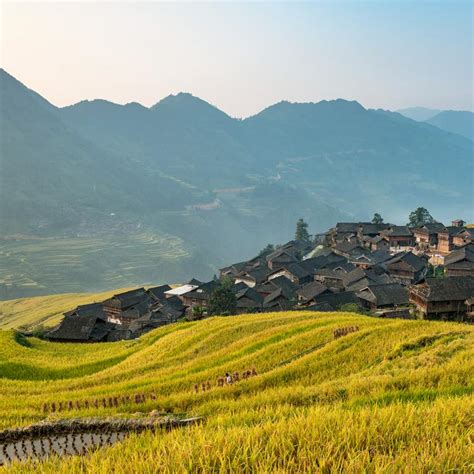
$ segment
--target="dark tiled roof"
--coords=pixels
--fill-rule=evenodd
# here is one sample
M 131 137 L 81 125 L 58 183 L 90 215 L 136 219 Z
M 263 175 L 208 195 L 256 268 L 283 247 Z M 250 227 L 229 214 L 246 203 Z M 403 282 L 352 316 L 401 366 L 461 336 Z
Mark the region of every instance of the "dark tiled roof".
M 292 282 L 292 281 L 287 278 L 283 276 L 280 276 L 268 281 L 268 283 L 274 287 L 274 289 L 283 288 L 286 292 L 290 293 L 294 293 L 297 290 L 298 286 Z
M 378 224 L 368 223 L 361 223 L 360 226 L 361 233 L 364 235 L 371 234 L 377 234 L 391 226 L 391 224 L 385 223 Z
M 166 295 L 164 295 L 164 291 L 165 292 L 172 289 L 169 285 L 160 285 L 162 286 L 158 286 L 150 288 L 146 291 L 154 298 L 159 301 L 163 299 L 165 299 Z
M 352 291 L 346 291 L 337 293 L 329 294 L 322 294 L 316 297 L 316 304 L 324 303 L 328 304 L 336 310 L 342 305 L 350 303 L 360 304 L 360 302 L 356 295 L 356 293 Z
M 219 281 L 212 280 L 202 284 L 197 288 L 182 295 L 183 297 L 196 299 L 207 300 L 211 295 L 214 290 L 220 285 Z
M 288 301 L 292 300 L 293 295 L 282 288 L 279 288 L 264 298 L 264 306 L 268 306 L 276 300 L 276 299 L 283 298 Z
M 391 265 L 399 262 L 403 262 L 411 268 L 415 272 L 419 272 L 427 266 L 427 261 L 424 259 L 416 255 L 411 252 L 403 252 L 396 255 L 385 263 L 388 269 Z
M 365 250 L 357 241 L 353 242 L 349 242 L 343 241 L 345 242 L 340 242 L 336 244 L 335 249 L 340 252 L 347 254 L 365 253 Z
M 316 281 L 314 281 L 305 285 L 296 291 L 296 294 L 305 300 L 308 301 L 321 294 L 327 292 L 331 292 L 328 288 L 322 284 Z
M 408 305 L 408 290 L 399 283 L 390 283 L 388 284 L 377 284 L 371 285 L 364 289 L 360 290 L 356 295 L 360 298 L 375 304 L 379 307 L 384 306 L 393 306 Z
M 86 316 L 81 316 L 69 315 L 64 317 L 64 318 L 58 327 L 47 333 L 47 338 L 53 340 L 89 341 L 99 341 L 104 340 L 109 331 L 113 326 L 102 319 L 92 315 Z
M 80 305 L 75 309 L 71 311 L 65 313 L 65 316 L 71 315 L 82 316 L 94 316 L 99 317 L 105 320 L 107 317 L 104 312 L 104 308 L 102 303 L 91 303 L 93 304 Z
M 426 224 L 418 228 L 415 228 L 414 231 L 431 234 L 436 234 L 445 230 L 445 226 L 441 223 L 435 222 L 436 223 L 432 223 Z
M 247 288 L 240 291 L 236 294 L 237 304 L 237 306 L 239 306 L 239 302 L 245 298 L 245 299 L 249 299 L 253 301 L 257 306 L 261 306 L 263 304 L 264 298 L 256 291 L 252 288 L 247 287 Z M 244 306 L 248 307 L 248 304 Z
M 449 266 L 451 264 L 458 262 L 462 260 L 466 260 L 469 262 L 474 262 L 474 244 L 471 243 L 453 251 L 445 257 L 444 264 L 445 266 Z
M 389 228 L 381 232 L 384 236 L 385 235 L 393 237 L 408 237 L 413 236 L 413 233 L 411 229 L 407 226 L 396 226 L 394 225 Z
M 257 284 L 261 283 L 266 280 L 267 277 L 270 272 L 271 271 L 267 268 L 259 268 L 257 269 L 240 273 L 238 276 L 239 277 L 252 280 Z
M 424 283 L 412 286 L 409 290 L 421 295 L 429 301 L 464 301 L 468 298 L 474 296 L 474 276 L 451 276 L 453 277 L 437 278 L 426 278 Z

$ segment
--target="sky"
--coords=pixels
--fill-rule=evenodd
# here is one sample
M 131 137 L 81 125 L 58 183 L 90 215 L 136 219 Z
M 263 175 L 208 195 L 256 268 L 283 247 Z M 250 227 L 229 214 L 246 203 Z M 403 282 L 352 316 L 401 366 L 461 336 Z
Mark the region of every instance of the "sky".
M 0 65 L 19 80 L 58 106 L 66 106 L 83 100 L 100 98 L 119 103 L 138 102 L 148 107 L 170 94 L 189 92 L 209 102 L 235 117 L 250 116 L 279 101 L 308 102 L 339 98 L 359 101 L 364 107 L 392 109 L 419 106 L 440 109 L 473 110 L 473 7 L 470 1 L 354 1 L 293 2 L 248 2 L 168 3 L 148 2 L 1 2 Z

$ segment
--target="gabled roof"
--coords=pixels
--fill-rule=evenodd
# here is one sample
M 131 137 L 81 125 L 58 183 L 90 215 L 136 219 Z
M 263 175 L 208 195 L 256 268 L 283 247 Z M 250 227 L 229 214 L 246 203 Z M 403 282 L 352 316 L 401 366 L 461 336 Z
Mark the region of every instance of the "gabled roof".
M 242 290 L 237 293 L 236 294 L 237 304 L 239 307 L 239 301 L 245 299 L 243 298 L 249 299 L 253 301 L 259 306 L 263 304 L 264 298 L 256 291 L 252 288 L 248 287 L 247 288 Z
M 360 232 L 364 235 L 371 234 L 377 234 L 391 226 L 391 224 L 387 223 L 373 224 L 375 223 L 361 223 L 359 227 Z
M 390 283 L 388 284 L 377 284 L 371 285 L 357 292 L 357 297 L 375 304 L 377 306 L 396 306 L 408 304 L 408 290 L 399 283 Z
M 344 241 L 342 242 L 338 242 L 335 246 L 335 250 L 336 250 L 342 253 L 351 255 L 355 254 L 364 253 L 367 251 L 356 241 L 347 242 L 349 241 Z
M 396 255 L 389 260 L 384 263 L 389 268 L 395 264 L 402 262 L 409 268 L 413 270 L 414 272 L 418 272 L 424 269 L 427 265 L 426 260 L 416 255 L 410 251 L 408 252 L 403 252 Z
M 81 316 L 69 315 L 64 317 L 59 326 L 47 333 L 46 338 L 53 340 L 89 341 L 100 341 L 105 339 L 110 330 L 113 326 L 102 319 L 92 315 L 86 316 Z
M 147 294 L 145 289 L 143 287 L 117 294 L 103 302 L 104 305 L 109 306 L 120 308 L 122 310 L 129 308 L 136 305 L 141 301 L 145 299 L 149 298 Z
M 235 283 L 232 287 L 232 289 L 235 294 L 242 290 L 246 288 L 250 288 L 243 282 L 238 282 L 240 283 Z
M 275 288 L 273 289 L 283 288 L 286 292 L 290 293 L 294 293 L 298 287 L 297 285 L 287 278 L 283 276 L 280 276 L 268 281 L 268 284 L 273 286 Z
M 104 311 L 103 303 L 93 303 L 89 304 L 81 305 L 74 309 L 65 313 L 64 312 L 65 316 L 72 315 L 84 317 L 82 316 L 94 316 L 99 317 L 105 320 L 108 319 Z
M 474 243 L 470 243 L 458 249 L 454 250 L 445 257 L 444 262 L 445 267 L 460 261 L 465 260 L 469 262 L 474 262 Z
M 314 275 L 320 277 L 329 278 L 343 281 L 346 274 L 342 272 L 336 271 L 327 268 L 323 268 L 315 271 Z
M 264 306 L 268 306 L 275 302 L 275 300 L 280 299 L 278 298 L 283 298 L 288 301 L 289 301 L 293 298 L 293 294 L 290 293 L 283 288 L 279 288 L 264 298 L 264 303 L 263 301 Z
M 428 301 L 464 301 L 468 298 L 474 296 L 474 276 L 451 276 L 453 277 L 437 278 L 430 277 L 425 279 L 424 283 L 411 286 L 410 291 L 422 296 Z
M 336 310 L 342 305 L 351 303 L 360 304 L 360 302 L 356 295 L 356 293 L 352 291 L 346 291 L 342 292 L 328 294 L 321 294 L 315 298 L 317 304 L 326 303 Z
M 381 234 L 393 237 L 408 237 L 413 236 L 413 233 L 411 229 L 407 226 L 399 226 L 393 225 L 388 228 L 382 231 Z
M 290 274 L 299 279 L 307 277 L 313 275 L 306 270 L 303 266 L 298 263 L 292 263 L 290 264 L 283 265 L 277 269 L 273 270 L 268 274 L 268 278 L 271 278 L 271 275 L 284 271 Z
M 343 256 L 334 253 L 331 251 L 325 255 L 320 255 L 315 257 L 309 258 L 298 263 L 309 272 L 314 273 L 318 269 L 323 268 L 333 263 L 339 262 L 339 263 L 343 262 L 347 262 L 347 259 Z
M 282 262 L 286 263 L 297 262 L 297 258 L 293 254 L 288 251 L 284 249 L 277 249 L 277 250 L 266 256 L 267 263 L 268 262 Z
M 243 278 L 251 280 L 258 284 L 266 280 L 267 277 L 270 271 L 268 268 L 264 267 L 262 268 L 258 268 L 254 270 L 246 271 L 242 272 L 236 276 L 238 277 L 236 278 Z
M 311 249 L 312 249 L 313 245 L 310 241 L 300 240 L 296 240 L 296 239 L 288 242 L 284 244 L 280 247 L 279 248 L 289 251 L 295 254 L 297 253 L 301 254 L 307 252 Z
M 436 223 L 431 223 L 425 224 L 422 226 L 414 229 L 414 232 L 428 233 L 429 235 L 436 234 L 445 230 L 445 226 L 441 223 L 435 222 Z
M 346 274 L 352 271 L 356 268 L 353 264 L 345 259 L 343 260 L 329 263 L 323 268 L 325 269 Z
M 166 297 L 165 292 L 171 290 L 171 288 L 169 285 L 165 284 L 165 285 L 158 286 L 150 288 L 147 289 L 147 293 L 151 295 L 154 299 L 158 300 L 158 301 L 163 299 Z
M 462 228 L 455 226 L 446 226 L 444 229 L 439 231 L 439 233 L 446 234 L 450 235 L 448 236 L 453 236 L 459 234 L 462 229 Z
M 307 301 L 309 301 L 315 297 L 323 293 L 330 292 L 330 290 L 324 285 L 317 281 L 313 281 L 305 285 L 296 291 L 296 294 L 301 298 Z
M 381 271 L 378 271 L 380 267 L 372 267 L 369 269 L 363 269 L 359 268 L 347 274 L 343 280 L 344 287 L 348 290 L 353 291 L 358 291 L 372 284 L 379 284 L 394 283 L 394 280 L 387 274 Z
M 337 233 L 357 233 L 361 224 L 365 224 L 367 225 L 371 223 L 348 222 L 342 222 L 336 224 L 335 229 Z

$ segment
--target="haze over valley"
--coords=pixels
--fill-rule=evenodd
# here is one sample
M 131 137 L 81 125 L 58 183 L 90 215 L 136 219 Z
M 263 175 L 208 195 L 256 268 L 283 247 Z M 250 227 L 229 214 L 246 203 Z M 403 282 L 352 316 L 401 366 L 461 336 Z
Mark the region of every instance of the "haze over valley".
M 167 97 L 148 108 L 136 103 L 118 105 L 104 100 L 84 101 L 60 109 L 1 69 L 1 211 L 0 296 L 4 298 L 62 292 L 95 291 L 136 284 L 183 281 L 191 275 L 209 279 L 222 264 L 250 257 L 268 243 L 282 242 L 291 238 L 299 216 L 308 221 L 311 233 L 319 233 L 343 220 L 367 220 L 377 211 L 388 221 L 405 225 L 409 212 L 419 205 L 428 208 L 436 219 L 448 221 L 456 216 L 472 222 L 473 143 L 469 136 L 470 112 L 438 113 L 424 121 L 415 121 L 393 111 L 367 109 L 357 102 L 340 99 L 315 103 L 279 102 L 246 119 L 235 119 L 201 99 L 185 92 Z

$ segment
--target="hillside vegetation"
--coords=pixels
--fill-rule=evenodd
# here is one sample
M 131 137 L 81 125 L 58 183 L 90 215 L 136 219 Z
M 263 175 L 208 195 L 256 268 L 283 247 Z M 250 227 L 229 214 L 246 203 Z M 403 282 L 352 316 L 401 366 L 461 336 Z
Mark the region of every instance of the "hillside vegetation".
M 61 413 L 63 417 L 93 416 L 156 410 L 206 417 L 202 425 L 175 431 L 133 435 L 123 443 L 80 457 L 53 459 L 44 462 L 13 465 L 13 472 L 45 472 L 66 473 L 89 472 L 270 472 L 425 472 L 472 472 L 472 403 L 474 360 L 474 328 L 459 324 L 422 321 L 385 320 L 346 313 L 290 312 L 211 318 L 202 321 L 172 324 L 147 334 L 138 340 L 101 344 L 58 344 L 18 336 L 12 331 L 0 331 L 0 428 L 30 424 L 43 419 L 42 403 L 94 400 L 103 397 L 155 393 L 156 401 L 148 398 L 144 404 L 125 403 L 113 408 L 75 409 Z M 217 387 L 216 380 L 227 372 L 241 372 L 255 366 L 258 375 L 229 386 Z M 360 330 L 334 340 L 333 330 L 357 325 Z M 194 385 L 210 381 L 211 390 L 195 393 Z

